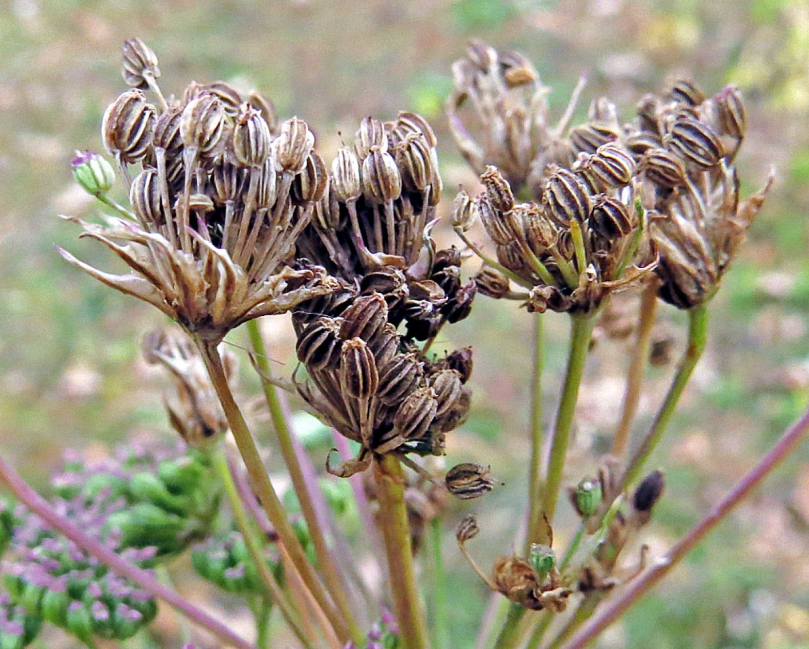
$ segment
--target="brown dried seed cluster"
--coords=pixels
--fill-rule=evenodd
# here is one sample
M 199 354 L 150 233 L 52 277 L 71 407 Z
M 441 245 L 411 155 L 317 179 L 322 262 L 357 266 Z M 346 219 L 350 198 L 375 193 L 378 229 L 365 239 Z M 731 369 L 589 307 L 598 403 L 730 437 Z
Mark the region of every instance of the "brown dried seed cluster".
M 286 265 L 294 253 L 296 240 L 311 220 L 329 184 L 323 162 L 314 150 L 314 137 L 304 121 L 294 118 L 278 125 L 272 104 L 253 91 L 246 97 L 224 82 L 187 85 L 182 99 L 166 105 L 153 79 L 159 75 L 156 56 L 137 38 L 124 45 L 124 77 L 134 88 L 123 93 L 106 110 L 101 131 L 107 150 L 114 155 L 128 184 L 135 222 L 110 218 L 107 227 L 83 223 L 84 234 L 105 244 L 131 266 L 132 274 L 116 276 L 95 269 L 62 252 L 66 258 L 107 284 L 150 303 L 181 324 L 189 332 L 217 342 L 230 329 L 252 318 L 286 311 L 306 300 L 329 294 L 341 286 L 321 268 L 310 264 Z M 157 95 L 162 110 L 149 103 L 141 87 L 149 86 Z
M 496 590 L 505 596 L 510 601 L 532 610 L 547 610 L 557 613 L 564 612 L 572 590 L 561 585 L 557 570 L 552 570 L 550 574 L 544 577 L 540 577 L 528 561 L 516 556 L 499 557 L 493 568 L 493 579 Z
M 462 284 L 460 276 L 460 254 L 453 248 L 436 252 L 430 232 L 436 218 L 435 210 L 441 191 L 435 146 L 435 135 L 426 120 L 413 113 L 401 113 L 395 121 L 384 122 L 370 117 L 363 120 L 355 136 L 354 147 L 341 146 L 331 165 L 329 189 L 319 201 L 314 218 L 298 241 L 298 255 L 323 266 L 332 274 L 358 286 L 360 294 L 381 293 L 389 306 L 389 321 L 396 326 L 405 322 L 409 339 L 425 340 L 434 337 L 445 322 L 453 323 L 468 316 L 477 289 L 474 283 Z M 304 305 L 299 311 L 299 320 L 306 320 L 306 314 L 337 315 L 332 306 L 321 303 Z
M 640 281 L 651 272 L 654 262 L 642 263 L 647 247 L 643 245 L 641 223 L 636 209 L 633 178 L 636 169 L 631 154 L 617 143 L 602 144 L 594 153 L 582 154 L 571 170 L 553 166 L 537 202 L 515 203 L 508 184 L 496 168 L 490 167 L 480 176 L 486 190 L 474 199 L 472 204 L 494 244 L 498 262 L 519 284 L 531 290 L 526 304 L 529 310 L 542 312 L 547 309 L 576 313 L 593 312 L 609 293 Z M 511 295 L 508 277 L 498 270 L 484 268 L 475 279 L 481 291 L 493 297 L 507 297 Z
M 461 424 L 469 409 L 469 390 L 463 386 L 472 368 L 467 349 L 434 362 L 427 360 L 416 347 L 408 344 L 389 320 L 389 310 L 384 295 L 374 292 L 357 298 L 336 317 L 321 316 L 305 325 L 298 339 L 296 354 L 307 370 L 309 381 L 297 384 L 300 393 L 310 406 L 341 434 L 361 444 L 362 448 L 357 460 L 331 472 L 341 475 L 349 475 L 368 466 L 373 455 L 392 452 L 442 455 L 444 451 L 444 434 Z M 464 374 L 452 366 L 458 366 L 467 370 Z
M 733 161 L 743 140 L 746 126 L 744 107 L 739 90 L 729 85 L 712 97 L 707 97 L 689 81 L 677 80 L 662 96 L 648 95 L 639 103 L 637 124 L 626 128 L 625 141 L 638 160 L 638 169 L 644 184 L 644 201 L 650 211 L 650 235 L 661 257 L 657 270 L 662 282 L 659 294 L 664 300 L 680 308 L 691 308 L 711 298 L 762 204 L 771 183 L 748 199 L 740 200 L 738 176 Z
M 471 463 L 463 463 L 450 468 L 445 477 L 445 485 L 450 494 L 462 500 L 479 498 L 492 490 L 495 481 L 490 474 L 490 467 Z

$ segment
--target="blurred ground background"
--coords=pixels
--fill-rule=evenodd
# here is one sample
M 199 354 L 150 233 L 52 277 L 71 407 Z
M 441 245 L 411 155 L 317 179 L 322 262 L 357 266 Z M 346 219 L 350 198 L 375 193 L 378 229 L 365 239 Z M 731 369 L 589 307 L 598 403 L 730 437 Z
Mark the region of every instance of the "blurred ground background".
M 809 226 L 809 6 L 804 0 L 702 1 L 594 0 L 527 1 L 447 0 L 253 2 L 8 0 L 0 10 L 0 448 L 36 485 L 43 486 L 65 447 L 84 449 L 118 442 L 142 430 L 167 431 L 158 384 L 138 358 L 140 336 L 162 321 L 158 313 L 97 283 L 65 263 L 52 249 L 55 242 L 101 267 L 118 267 L 102 247 L 76 239 L 77 228 L 56 218 L 60 212 L 90 216 L 95 211 L 70 180 L 69 162 L 75 149 L 101 149 L 98 127 L 104 107 L 125 87 L 119 75 L 119 46 L 127 38 L 140 35 L 160 56 L 163 92 L 180 92 L 187 81 L 222 79 L 258 89 L 274 99 L 283 118 L 296 114 L 310 121 L 326 152 L 339 144 L 338 130 L 351 137 L 363 115 L 393 118 L 398 110 L 416 110 L 432 121 L 438 133 L 447 209 L 458 183 L 475 184 L 449 139 L 441 106 L 451 87 L 450 66 L 473 36 L 528 54 L 554 92 L 549 101 L 559 116 L 580 73 L 590 74 L 578 118 L 594 96 L 609 94 L 629 118 L 641 93 L 659 88 L 669 72 L 686 73 L 712 94 L 729 81 L 741 86 L 747 99 L 749 133 L 738 162 L 746 193 L 764 183 L 770 164 L 778 166 L 778 182 L 711 310 L 710 344 L 666 440 L 651 462 L 667 471 L 667 491 L 645 536 L 658 555 L 716 501 L 806 406 L 809 383 Z M 600 641 L 605 648 L 809 647 L 809 443 L 661 586 Z M 514 305 L 480 298 L 471 317 L 443 335 L 444 347 L 475 345 L 474 412 L 464 430 L 451 436 L 449 461 L 475 460 L 492 464 L 494 475 L 508 483 L 476 507 L 483 532 L 475 551 L 484 560 L 509 552 L 524 502 L 531 319 Z M 606 448 L 621 400 L 625 343 L 601 342 L 591 358 L 580 410 L 577 454 L 591 445 Z M 487 594 L 458 555 L 449 532 L 444 549 L 451 573 L 452 637 L 459 649 L 471 647 Z M 566 317 L 550 315 L 545 419 L 552 418 L 565 353 Z M 670 377 L 670 368 L 652 369 L 637 429 L 647 424 Z M 279 375 L 291 373 L 289 334 L 282 322 L 267 323 Z M 683 339 L 683 318 L 664 307 L 659 317 L 674 333 L 676 358 Z M 563 506 L 560 541 L 573 529 L 572 514 Z M 576 483 L 592 467 L 585 458 L 567 482 Z M 469 508 L 459 507 L 447 516 L 446 530 Z M 245 395 L 256 386 L 246 375 Z

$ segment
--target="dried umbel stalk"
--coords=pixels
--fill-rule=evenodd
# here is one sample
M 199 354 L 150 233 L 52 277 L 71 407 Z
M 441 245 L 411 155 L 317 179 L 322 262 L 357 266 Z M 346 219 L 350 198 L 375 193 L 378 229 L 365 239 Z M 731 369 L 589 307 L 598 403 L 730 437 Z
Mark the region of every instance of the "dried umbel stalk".
M 596 311 L 611 292 L 638 284 L 651 274 L 655 262 L 643 240 L 644 216 L 635 197 L 634 162 L 630 153 L 617 142 L 599 146 L 594 153 L 581 155 L 571 170 L 553 166 L 537 202 L 517 203 L 506 180 L 497 168 L 490 167 L 480 176 L 486 190 L 472 201 L 472 211 L 478 215 L 495 246 L 499 271 L 485 270 L 475 279 L 484 292 L 493 297 L 512 297 L 508 278 L 530 290 L 525 303 L 530 311 L 555 311 L 587 314 Z M 463 236 L 463 230 L 455 228 Z
M 172 427 L 178 432 L 189 447 L 203 449 L 216 444 L 228 429 L 228 424 L 198 349 L 186 335 L 177 330 L 167 329 L 152 332 L 145 337 L 142 345 L 144 358 L 148 363 L 161 365 L 169 373 L 173 385 L 164 393 L 164 401 Z M 222 350 L 223 368 L 230 384 L 237 380 L 237 358 L 228 350 Z
M 362 448 L 356 460 L 330 471 L 345 476 L 368 467 L 374 455 L 392 452 L 442 455 L 444 451 L 444 435 L 465 420 L 469 406 L 469 392 L 462 384 L 468 376 L 448 367 L 449 359 L 432 362 L 406 340 L 389 321 L 389 308 L 382 294 L 374 292 L 357 298 L 337 317 L 321 316 L 308 324 L 298 337 L 297 354 L 308 373 L 309 381 L 297 383 L 301 395 L 321 418 L 343 435 L 361 444 Z
M 129 275 L 114 275 L 95 269 L 62 250 L 63 257 L 106 284 L 156 306 L 190 333 L 215 344 L 231 329 L 252 318 L 285 312 L 303 301 L 328 294 L 339 286 L 321 267 L 310 265 L 292 267 L 288 265 L 297 238 L 310 221 L 328 183 L 322 162 L 313 149 L 314 137 L 304 121 L 294 118 L 277 126 L 271 104 L 256 94 L 245 97 L 223 82 L 188 85 L 181 99 L 159 109 L 148 102 L 140 80 L 155 89 L 156 62 L 146 50 L 130 40 L 125 47 L 125 76 L 129 84 L 139 86 L 123 93 L 106 109 L 101 132 L 108 151 L 115 157 L 130 188 L 131 218 L 108 218 L 106 227 L 72 219 L 86 230 L 83 235 L 103 242 L 133 269 Z M 129 177 L 133 165 L 137 176 Z
M 460 254 L 453 248 L 436 252 L 430 232 L 436 221 L 436 207 L 441 194 L 435 135 L 429 124 L 417 114 L 402 112 L 396 120 L 385 122 L 369 117 L 363 120 L 355 137 L 354 148 L 342 146 L 331 165 L 329 189 L 318 203 L 315 216 L 298 241 L 298 255 L 324 267 L 333 275 L 358 286 L 360 294 L 380 293 L 384 296 L 389 308 L 388 319 L 395 326 L 406 323 L 408 337 L 419 340 L 432 339 L 445 322 L 454 323 L 468 316 L 476 290 L 474 283 L 462 284 L 460 277 Z M 348 303 L 335 304 L 318 301 L 298 309 L 298 322 L 311 320 L 312 314 L 337 315 Z
M 730 85 L 709 99 L 690 82 L 679 80 L 663 95 L 647 95 L 639 104 L 637 125 L 627 128 L 625 141 L 638 159 L 638 169 L 644 184 L 644 202 L 649 207 L 650 235 L 660 254 L 657 272 L 662 281 L 659 296 L 679 308 L 691 308 L 710 299 L 743 240 L 772 183 L 772 176 L 763 189 L 744 200 L 740 200 L 738 175 L 733 160 L 743 140 L 746 126 L 744 106 L 739 91 Z

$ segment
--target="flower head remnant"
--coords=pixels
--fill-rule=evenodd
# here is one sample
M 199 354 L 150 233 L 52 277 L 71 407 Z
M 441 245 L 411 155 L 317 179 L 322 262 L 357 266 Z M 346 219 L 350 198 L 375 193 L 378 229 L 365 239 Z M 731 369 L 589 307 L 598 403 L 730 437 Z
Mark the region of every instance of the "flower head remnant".
M 115 158 L 129 189 L 133 213 L 124 212 L 124 218 L 108 218 L 106 226 L 80 222 L 86 236 L 103 242 L 132 268 L 130 275 L 113 275 L 98 270 L 60 249 L 65 258 L 108 285 L 156 306 L 191 334 L 217 343 L 229 330 L 252 318 L 285 312 L 305 300 L 328 294 L 339 284 L 318 266 L 293 267 L 288 265 L 298 236 L 309 222 L 329 183 L 324 166 L 314 147 L 314 137 L 304 120 L 294 118 L 279 124 L 271 104 L 255 92 L 245 97 L 224 82 L 188 85 L 181 99 L 165 101 L 155 82 L 156 60 L 152 51 L 136 39 L 124 45 L 124 78 L 133 88 L 121 94 L 106 110 L 101 129 L 105 147 Z M 74 172 L 86 188 L 87 179 L 104 181 L 90 191 L 95 195 L 108 190 L 109 172 L 97 173 L 97 159 L 78 160 Z M 148 102 L 141 85 L 155 90 L 161 109 Z M 129 175 L 132 165 L 140 168 L 134 179 Z
M 385 122 L 369 117 L 363 120 L 356 134 L 353 148 L 341 147 L 331 166 L 329 189 L 318 205 L 314 218 L 298 241 L 298 255 L 324 267 L 334 275 L 357 287 L 360 294 L 380 293 L 388 304 L 388 320 L 395 326 L 405 322 L 408 338 L 423 340 L 433 338 L 444 323 L 458 322 L 469 314 L 476 289 L 472 282 L 463 285 L 460 278 L 460 256 L 454 248 L 437 251 L 430 232 L 436 221 L 436 206 L 441 194 L 441 182 L 438 170 L 435 133 L 425 119 L 413 113 L 400 113 L 395 121 Z M 297 322 L 305 321 L 306 314 L 329 313 L 336 316 L 336 304 L 314 303 L 297 310 Z M 348 303 L 341 297 L 343 309 Z

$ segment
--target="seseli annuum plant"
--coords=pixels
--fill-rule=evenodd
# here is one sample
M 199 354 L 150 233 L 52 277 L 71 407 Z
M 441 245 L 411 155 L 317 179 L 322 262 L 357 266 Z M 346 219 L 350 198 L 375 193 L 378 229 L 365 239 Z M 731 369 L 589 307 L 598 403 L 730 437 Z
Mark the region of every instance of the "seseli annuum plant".
M 478 647 L 583 648 L 652 587 L 788 454 L 809 428 L 807 416 L 791 429 L 722 502 L 661 558 L 638 542 L 664 491 L 665 473 L 645 466 L 675 412 L 681 394 L 706 344 L 708 308 L 771 185 L 742 198 L 734 160 L 745 138 L 746 116 L 740 91 L 729 85 L 710 97 L 685 78 L 641 99 L 634 117 L 626 123 L 606 96 L 591 102 L 586 123 L 571 126 L 581 82 L 563 116 L 552 125 L 544 84 L 527 57 L 476 41 L 453 67 L 455 89 L 447 103 L 450 131 L 481 183 L 444 204 L 434 128 L 412 111 L 387 121 L 367 116 L 332 160 L 323 160 L 311 127 L 297 116 L 281 121 L 270 99 L 220 82 L 190 84 L 176 96 L 160 90 L 157 56 L 134 38 L 123 45 L 123 75 L 128 87 L 105 111 L 100 131 L 108 156 L 81 152 L 73 162 L 74 177 L 104 208 L 97 223 L 68 218 L 126 262 L 127 274 L 111 274 L 59 249 L 66 260 L 102 282 L 156 307 L 176 324 L 144 336 L 143 357 L 168 374 L 165 409 L 178 439 L 134 439 L 101 461 L 70 452 L 45 501 L 0 457 L 0 475 L 13 497 L 0 513 L 3 590 L 0 600 L 0 647 L 17 649 L 33 643 L 44 622 L 59 627 L 89 647 L 129 638 L 151 623 L 163 603 L 194 625 L 183 640 L 206 646 L 356 649 L 455 649 L 446 624 L 452 613 L 440 544 L 450 499 L 475 500 L 496 488 L 498 467 L 461 463 L 445 471 L 446 440 L 470 415 L 473 350 L 466 348 L 437 354 L 433 344 L 443 329 L 469 316 L 476 297 L 517 300 L 535 319 L 526 514 L 511 552 L 482 567 L 469 547 L 485 521 L 468 512 L 456 530 L 458 546 L 502 609 L 497 628 L 482 622 Z M 640 294 L 622 409 L 608 454 L 590 459 L 599 470 L 586 474 L 567 457 L 579 392 L 594 332 L 615 293 Z M 689 314 L 688 344 L 650 429 L 632 427 L 649 358 L 657 304 L 661 300 Z M 287 479 L 271 481 L 237 385 L 237 358 L 222 341 L 244 324 Z M 238 599 L 256 622 L 250 639 L 174 591 L 164 566 L 185 553 L 200 579 Z M 542 413 L 543 320 L 549 310 L 570 321 L 569 357 L 553 424 L 545 431 Z M 298 364 L 285 378 L 272 375 L 258 318 L 286 315 L 292 320 Z M 328 454 L 306 450 L 288 415 L 287 397 L 331 431 L 334 447 Z M 442 214 L 450 214 L 457 243 L 441 250 L 431 234 Z M 571 506 L 580 521 L 576 529 L 559 531 L 557 509 Z M 432 565 L 434 579 L 421 577 L 423 554 Z M 120 182 L 128 192 L 128 205 L 114 200 Z

